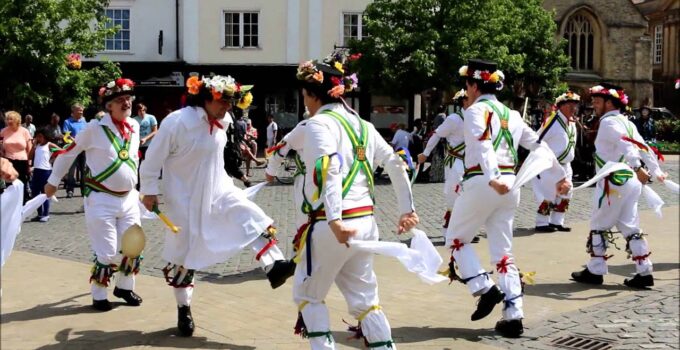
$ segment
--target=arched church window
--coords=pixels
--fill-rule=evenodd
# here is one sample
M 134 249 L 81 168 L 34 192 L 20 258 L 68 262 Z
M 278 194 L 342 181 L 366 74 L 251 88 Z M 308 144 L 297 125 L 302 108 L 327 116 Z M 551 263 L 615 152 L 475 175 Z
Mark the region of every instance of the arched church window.
M 563 36 L 568 43 L 566 49 L 566 53 L 571 59 L 571 68 L 578 71 L 591 71 L 594 69 L 595 35 L 593 24 L 589 18 L 583 15 L 575 15 L 570 18 L 566 24 Z

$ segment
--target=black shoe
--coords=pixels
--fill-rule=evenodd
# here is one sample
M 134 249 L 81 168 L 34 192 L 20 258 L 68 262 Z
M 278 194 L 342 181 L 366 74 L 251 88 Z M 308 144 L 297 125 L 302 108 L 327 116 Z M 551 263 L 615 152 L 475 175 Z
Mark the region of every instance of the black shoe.
M 98 300 L 94 300 L 93 298 L 93 302 L 92 304 L 93 308 L 94 308 L 100 311 L 110 311 L 112 308 L 112 304 L 107 300 L 109 299 Z
M 536 226 L 535 228 L 535 232 L 542 232 L 549 233 L 557 231 L 558 230 L 554 227 L 550 225 L 545 225 L 547 226 Z
M 574 281 L 582 283 L 590 284 L 599 285 L 603 284 L 603 276 L 594 274 L 589 271 L 587 267 L 584 270 L 572 273 L 571 276 Z
M 494 285 L 485 293 L 480 297 L 475 312 L 471 316 L 471 321 L 476 321 L 481 319 L 489 315 L 493 310 L 496 304 L 500 303 L 504 298 L 504 293 L 502 292 Z
M 74 194 L 73 195 L 73 191 L 67 191 L 67 194 L 66 198 L 72 198 Z
M 267 273 L 267 277 L 273 290 L 279 287 L 284 284 L 289 277 L 293 276 L 296 268 L 296 263 L 291 260 L 276 260 L 273 265 L 269 272 Z
M 471 241 L 471 243 L 476 244 L 474 243 L 478 243 L 480 242 L 480 238 L 477 234 L 476 237 L 475 235 Z
M 631 279 L 625 279 L 624 282 L 625 285 L 632 288 L 643 289 L 654 286 L 654 282 L 652 274 L 644 276 L 637 274 Z
M 115 286 L 114 290 L 113 295 L 119 298 L 121 298 L 125 300 L 128 305 L 133 306 L 139 306 L 142 302 L 143 301 L 141 297 L 133 291 L 129 290 L 121 289 Z
M 191 337 L 193 333 L 195 328 L 191 312 L 190 306 L 178 306 L 178 323 L 177 325 L 181 336 L 187 337 Z
M 504 337 L 511 338 L 518 338 L 523 332 L 523 325 L 521 319 L 514 319 L 512 320 L 501 320 L 496 323 L 495 330 L 499 333 Z
M 566 227 L 562 225 L 549 224 L 551 225 L 549 226 L 553 228 L 557 231 L 564 232 L 571 232 L 571 228 L 570 227 Z

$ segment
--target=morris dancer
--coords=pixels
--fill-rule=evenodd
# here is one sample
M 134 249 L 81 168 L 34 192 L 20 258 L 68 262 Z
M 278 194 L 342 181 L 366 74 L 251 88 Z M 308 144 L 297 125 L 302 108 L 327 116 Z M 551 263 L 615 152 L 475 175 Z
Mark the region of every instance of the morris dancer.
M 447 232 L 446 241 L 452 250 L 451 277 L 465 283 L 472 294 L 480 297 L 476 310 L 471 317 L 472 322 L 481 319 L 491 313 L 496 304 L 505 301 L 502 319 L 496 325 L 495 330 L 505 337 L 518 337 L 523 331 L 522 291 L 519 273 L 512 253 L 513 222 L 515 210 L 519 202 L 520 191 L 509 192 L 515 178 L 515 168 L 518 162 L 517 149 L 519 145 L 530 150 L 548 146 L 537 142 L 538 135 L 525 124 L 518 112 L 513 111 L 498 101 L 495 95 L 497 91 L 502 89 L 504 77 L 502 72 L 497 70 L 495 63 L 479 60 L 470 60 L 468 65 L 461 67 L 459 74 L 466 79 L 468 98 L 475 102 L 464 112 L 465 162 L 465 174 L 463 178 L 463 189 L 454 206 L 452 219 Z M 486 226 L 491 259 L 497 269 L 499 289 L 482 267 L 470 242 L 482 224 Z M 555 178 L 562 179 L 556 184 L 559 193 L 565 193 L 571 188 L 560 165 L 553 156 L 553 170 L 562 176 Z M 460 270 L 460 278 L 455 273 L 455 263 Z
M 348 67 L 342 63 L 346 57 L 341 54 L 334 54 L 321 63 L 309 61 L 298 66 L 297 78 L 301 81 L 304 102 L 313 118 L 307 121 L 305 128 L 304 161 L 308 174 L 305 178 L 303 195 L 310 201 L 311 209 L 307 226 L 296 239 L 300 261 L 295 272 L 293 292 L 299 311 L 295 332 L 309 338 L 311 349 L 334 349 L 335 345 L 330 331 L 329 316 L 324 300 L 334 281 L 347 300 L 350 314 L 359 320 L 359 326 L 352 328 L 372 348 L 381 349 L 394 348 L 389 325 L 379 303 L 377 292 L 377 281 L 373 268 L 373 255 L 344 245 L 353 237 L 363 240 L 378 240 L 378 232 L 373 213 L 373 173 L 375 165 L 383 165 L 389 174 L 396 191 L 401 215 L 399 221 L 399 233 L 408 231 L 419 222 L 414 210 L 410 187 L 402 160 L 384 140 L 371 124 L 363 120 L 345 105 L 342 95 L 356 87 L 357 79 L 347 71 Z
M 636 268 L 636 275 L 631 279 L 625 279 L 624 284 L 633 288 L 646 288 L 654 285 L 649 247 L 639 224 L 638 201 L 641 194 L 642 186 L 648 182 L 650 174 L 662 183 L 667 176 L 660 168 L 656 156 L 653 151 L 644 141 L 633 124 L 620 111 L 628 104 L 628 98 L 623 89 L 614 85 L 603 83 L 590 89 L 590 93 L 593 98 L 593 106 L 600 119 L 595 145 L 596 149 L 595 160 L 598 170 L 607 162 L 622 162 L 628 164 L 634 171 L 622 170 L 614 172 L 597 183 L 597 187 L 593 194 L 593 208 L 590 225 L 590 231 L 586 246 L 591 257 L 584 270 L 572 273 L 572 278 L 578 282 L 598 285 L 603 283 L 603 276 L 608 272 L 607 261 L 611 256 L 606 254 L 611 237 L 609 231 L 613 226 L 617 227 L 627 241 L 626 249 Z M 641 166 L 641 159 L 648 168 L 649 172 Z
M 139 306 L 143 299 L 134 292 L 135 280 L 134 275 L 138 273 L 142 256 L 132 259 L 119 255 L 120 241 L 123 232 L 133 224 L 140 225 L 139 196 L 135 188 L 137 176 L 139 137 L 139 124 L 130 116 L 134 94 L 134 83 L 128 79 L 121 78 L 110 82 L 99 89 L 99 97 L 107 113 L 101 120 L 91 120 L 84 129 L 80 131 L 73 142 L 57 156 L 53 166 L 53 170 L 45 186 L 45 193 L 48 198 L 54 195 L 61 180 L 80 153 L 84 151 L 86 155 L 86 162 L 90 172 L 84 176 L 85 214 L 86 224 L 92 248 L 96 256 L 90 279 L 94 308 L 103 311 L 111 310 L 112 306 L 107 297 L 107 288 L 113 274 L 117 272 L 114 296 L 124 299 L 128 305 Z
M 577 133 L 575 122 L 577 108 L 581 97 L 569 90 L 557 98 L 555 102 L 558 111 L 548 118 L 538 132 L 540 141 L 544 141 L 553 152 L 567 174 L 567 178 L 570 182 L 573 174 L 571 164 L 575 156 L 575 148 Z M 564 226 L 565 215 L 572 195 L 571 191 L 564 195 L 557 195 L 554 187 L 555 179 L 549 179 L 547 174 L 541 174 L 533 180 L 534 195 L 539 204 L 537 214 L 535 231 L 540 232 L 553 232 L 558 231 L 568 232 L 572 229 Z
M 446 138 L 446 154 L 444 159 L 445 175 L 444 193 L 446 205 L 446 211 L 444 217 L 443 231 L 445 233 L 448 227 L 451 216 L 451 211 L 457 198 L 458 198 L 464 170 L 463 159 L 465 151 L 465 145 L 463 133 L 463 117 L 456 113 L 451 113 L 435 131 L 428 141 L 423 153 L 418 155 L 418 163 L 423 165 L 441 138 Z M 455 94 L 453 100 L 454 104 L 460 106 L 463 111 L 468 108 L 471 102 L 467 97 L 466 89 L 462 89 Z
M 178 309 L 178 328 L 181 335 L 192 336 L 195 327 L 190 307 L 194 284 L 194 271 L 225 261 L 246 247 L 257 253 L 256 258 L 262 264 L 273 287 L 283 284 L 286 276 L 281 274 L 279 264 L 284 262 L 283 255 L 277 246 L 272 225 L 273 221 L 255 204 L 247 199 L 243 191 L 234 186 L 233 182 L 224 169 L 223 149 L 227 141 L 227 136 L 224 130 L 225 114 L 235 105 L 242 109 L 247 108 L 253 98 L 249 91 L 253 86 L 242 86 L 229 76 L 215 76 L 199 78 L 195 76 L 187 80 L 188 93 L 187 106 L 170 114 L 165 118 L 148 150 L 140 172 L 143 202 L 147 209 L 151 210 L 158 205 L 158 195 L 163 193 L 166 205 L 165 212 L 181 230 L 179 233 L 167 232 L 162 257 L 170 263 L 164 268 L 166 280 L 173 287 Z M 158 180 L 162 168 L 163 178 Z

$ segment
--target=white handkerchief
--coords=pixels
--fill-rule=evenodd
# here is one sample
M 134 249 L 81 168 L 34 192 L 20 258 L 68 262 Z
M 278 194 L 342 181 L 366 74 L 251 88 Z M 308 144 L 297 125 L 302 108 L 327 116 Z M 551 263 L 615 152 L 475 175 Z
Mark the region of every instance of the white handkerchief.
M 551 154 L 549 154 L 550 150 L 545 147 L 540 147 L 531 152 L 524 162 L 515 178 L 515 182 L 512 187 L 511 191 L 519 190 L 523 185 L 544 171 L 550 169 L 553 163 Z
M 642 193 L 644 196 L 648 205 L 648 207 L 654 211 L 658 217 L 662 217 L 661 209 L 664 204 L 664 202 L 656 192 L 648 185 L 644 185 L 642 189 Z
M 20 233 L 22 221 L 22 212 L 23 192 L 24 184 L 19 180 L 15 180 L 10 187 L 9 185 L 0 196 L 0 266 L 3 266 L 11 253 L 17 236 Z
M 28 201 L 23 205 L 22 212 L 22 221 L 26 220 L 30 215 L 34 212 L 47 200 L 47 196 L 45 194 L 41 194 Z
M 159 219 L 158 215 L 151 211 L 147 210 L 143 203 L 140 201 L 138 201 L 138 204 L 140 212 L 140 218 L 143 219 Z
M 678 194 L 679 192 L 679 185 L 676 183 L 670 180 L 666 179 L 663 183 L 669 190 L 675 194 Z
M 573 189 L 574 191 L 583 189 L 588 187 L 609 175 L 610 173 L 621 170 L 633 170 L 629 166 L 623 163 L 619 162 L 607 162 L 595 175 L 595 176 L 580 186 Z
M 247 188 L 243 190 L 245 193 L 247 198 L 252 201 L 257 193 L 258 192 L 265 186 L 269 183 L 263 182 L 256 185 Z

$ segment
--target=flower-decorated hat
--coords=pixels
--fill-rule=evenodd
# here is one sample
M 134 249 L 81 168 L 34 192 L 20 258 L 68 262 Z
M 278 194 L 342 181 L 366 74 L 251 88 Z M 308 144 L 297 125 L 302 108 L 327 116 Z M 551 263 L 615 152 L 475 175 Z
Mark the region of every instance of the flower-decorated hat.
M 100 103 L 104 105 L 108 102 L 114 99 L 119 96 L 126 95 L 135 96 L 134 89 L 135 84 L 132 80 L 125 78 L 119 78 L 109 82 L 100 88 L 98 92 Z
M 340 98 L 345 94 L 352 91 L 358 87 L 358 77 L 355 73 L 350 72 L 350 63 L 359 59 L 362 54 L 351 54 L 346 50 L 336 50 L 320 62 L 316 60 L 308 61 L 301 63 L 298 67 L 296 77 L 299 81 L 320 86 L 327 90 L 328 95 L 334 98 Z
M 232 102 L 240 109 L 247 109 L 252 102 L 253 96 L 250 91 L 254 85 L 242 85 L 229 75 L 225 76 L 217 75 L 199 77 L 197 76 L 192 76 L 188 78 L 186 84 L 189 94 L 194 95 L 198 95 L 202 93 L 207 95 L 211 95 L 213 99 L 221 99 Z
M 591 96 L 600 96 L 612 99 L 618 107 L 626 106 L 629 101 L 628 97 L 622 87 L 607 83 L 602 83 L 589 89 Z
M 459 76 L 469 78 L 482 82 L 484 84 L 488 84 L 495 85 L 497 90 L 502 90 L 505 77 L 502 71 L 498 70 L 496 63 L 477 59 L 470 59 L 467 65 L 462 66 L 459 70 Z
M 580 96 L 569 89 L 568 91 L 557 97 L 555 101 L 555 105 L 558 107 L 562 104 L 568 102 L 576 102 L 576 103 L 580 102 Z
M 462 90 L 457 91 L 452 100 L 455 103 L 461 104 L 464 99 L 468 97 L 467 92 L 465 89 L 460 89 Z

